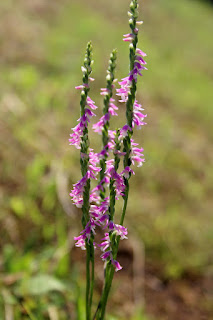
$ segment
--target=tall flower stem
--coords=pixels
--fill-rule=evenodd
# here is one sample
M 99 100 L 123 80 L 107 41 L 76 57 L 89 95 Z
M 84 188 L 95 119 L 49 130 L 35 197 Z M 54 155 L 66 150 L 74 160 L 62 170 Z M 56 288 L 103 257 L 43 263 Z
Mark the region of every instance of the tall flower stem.
M 113 92 L 114 73 L 116 65 L 117 52 L 114 48 L 110 56 L 109 65 L 106 78 L 107 82 L 106 88 L 102 93 L 104 96 L 104 106 L 103 111 L 104 117 L 109 113 L 109 109 Z M 104 180 L 105 175 L 108 146 L 109 138 L 108 134 L 109 126 L 109 120 L 106 120 L 103 126 L 102 133 L 102 142 L 104 150 L 103 159 L 100 160 L 100 166 L 102 170 L 100 172 L 100 182 Z M 108 296 L 108 284 L 110 283 L 109 278 L 109 274 L 107 266 L 104 271 L 105 276 L 105 280 L 100 301 L 94 316 L 93 319 L 99 319 L 100 311 L 101 309 L 103 313 L 103 309 L 101 307 L 103 304 L 104 312 L 105 314 L 105 308 Z M 113 220 L 115 201 L 115 190 L 113 185 L 114 183 L 113 179 L 110 179 L 110 194 L 109 217 L 110 220 Z M 100 195 L 101 199 L 105 199 L 105 192 L 104 183 L 102 183 L 102 188 L 100 191 Z M 115 170 L 117 170 L 119 165 L 120 159 L 118 161 L 118 157 L 116 157 L 115 164 Z M 116 136 L 118 137 L 118 132 Z
M 105 311 L 108 298 L 111 287 L 115 269 L 111 262 L 111 260 L 109 260 L 106 265 L 105 272 L 104 284 L 100 301 L 93 319 L 102 320 L 104 319 Z M 116 193 L 114 185 L 114 179 L 110 178 L 110 194 L 109 215 L 109 221 L 113 221 L 115 209 L 115 199 Z M 121 145 L 120 146 L 119 136 L 120 132 L 121 131 L 117 130 L 115 138 L 114 162 L 114 168 L 115 172 L 117 172 L 119 165 L 120 161 L 120 157 L 119 157 L 117 152 L 120 151 Z M 112 248 L 113 259 L 116 259 L 117 256 L 118 246 L 117 242 L 118 238 L 111 230 L 109 234 L 111 244 L 113 244 L 111 250 Z
M 107 263 L 107 265 L 105 271 L 105 278 L 104 287 L 102 293 L 101 299 L 100 301 L 94 317 L 93 320 L 103 320 L 105 315 L 106 307 L 109 294 L 111 288 L 112 282 L 114 275 L 115 269 L 110 260 Z M 117 237 L 114 235 L 112 235 L 113 239 L 110 239 L 114 242 L 114 246 L 113 259 L 116 259 L 117 255 L 119 242 L 120 238 L 119 236 Z
M 91 305 L 93 293 L 94 279 L 94 272 L 90 272 L 90 270 L 94 265 L 93 260 L 91 257 L 95 255 L 92 254 L 94 249 L 93 244 L 90 239 L 86 244 L 86 320 L 90 320 L 91 316 Z M 85 116 L 85 108 L 87 104 L 87 100 L 89 89 L 90 91 L 89 84 L 89 77 L 91 72 L 92 56 L 92 46 L 90 41 L 87 46 L 84 62 L 84 66 L 82 67 L 83 77 L 83 88 L 81 92 L 81 99 L 80 103 L 81 109 L 81 117 Z M 87 125 L 85 125 L 81 139 L 81 149 L 80 147 L 81 155 L 80 160 L 82 176 L 86 176 L 88 171 L 89 157 L 89 148 L 88 129 Z M 88 177 L 85 185 L 83 194 L 82 217 L 82 224 L 84 229 L 89 220 L 89 213 L 90 205 L 89 201 L 90 185 L 90 178 Z
M 126 136 L 123 141 L 124 147 L 123 151 L 125 152 L 124 161 L 124 168 L 128 166 L 129 168 L 131 165 L 131 156 L 130 158 L 131 150 L 131 139 L 133 132 L 133 108 L 135 100 L 137 87 L 136 83 L 136 79 L 133 77 L 130 88 L 126 105 L 126 118 L 129 129 Z M 129 46 L 130 51 L 129 55 L 130 63 L 130 74 L 133 73 L 136 55 L 136 51 L 138 39 L 138 30 L 136 24 L 138 16 L 138 10 L 137 12 L 138 5 L 137 0 L 132 0 L 130 4 L 130 9 L 129 16 L 130 14 L 129 24 L 131 31 L 132 37 L 132 41 Z M 125 187 L 125 193 L 123 197 L 123 208 L 120 223 L 122 226 L 123 224 L 126 212 L 129 192 L 129 180 L 131 176 L 131 172 L 128 178 L 124 178 Z
M 111 176 L 110 180 L 110 184 L 109 188 L 110 192 L 110 196 L 109 215 L 109 220 L 113 222 L 115 210 L 115 202 L 116 192 L 115 187 L 114 185 L 115 181 Z M 120 158 L 118 154 L 121 148 L 121 144 L 119 140 L 120 130 L 117 130 L 114 141 L 115 141 L 114 156 L 114 170 L 116 173 L 119 167 L 120 159 Z
M 124 167 L 131 167 L 131 139 L 133 132 L 132 128 L 133 118 L 133 108 L 135 100 L 136 92 L 137 88 L 136 84 L 136 80 L 133 76 L 131 83 L 130 89 L 128 94 L 128 98 L 126 104 L 126 119 L 129 129 L 127 130 L 127 134 L 123 141 L 124 146 L 123 150 L 125 153 L 123 164 L 124 162 Z M 138 36 L 137 37 L 138 30 L 136 27 L 136 25 L 138 14 L 137 10 L 138 6 L 137 0 L 132 0 L 130 4 L 130 16 L 129 23 L 131 30 L 131 37 L 132 41 L 129 47 L 130 51 L 129 55 L 130 63 L 130 76 L 134 68 Z M 114 275 L 115 270 L 110 260 L 107 263 L 105 271 L 105 280 L 101 298 L 97 311 L 95 319 L 99 320 L 103 320 L 105 315 L 106 306 Z M 120 225 L 123 225 L 124 220 L 126 212 L 129 192 L 129 180 L 131 176 L 131 171 L 128 178 L 124 177 L 125 191 L 123 197 L 123 207 L 120 221 Z M 110 184 L 110 216 L 112 220 L 114 213 L 114 200 L 115 194 L 113 185 L 113 181 L 111 179 Z M 116 259 L 117 256 L 120 237 L 112 234 L 111 237 L 111 243 L 114 243 L 113 248 L 113 259 Z
M 106 81 L 107 79 L 106 89 L 103 89 L 102 95 L 104 95 L 104 105 L 103 112 L 105 119 L 102 131 L 102 142 L 104 150 L 103 158 L 100 161 L 100 165 L 101 169 L 100 174 L 100 182 L 103 181 L 103 180 L 105 176 L 106 164 L 108 148 L 108 144 L 109 138 L 108 134 L 109 126 L 109 113 L 110 101 L 112 97 L 113 93 L 113 89 L 114 75 L 116 64 L 117 52 L 114 48 L 110 56 L 109 64 L 107 72 Z M 100 196 L 103 200 L 105 197 L 105 193 L 104 182 L 102 182 L 102 188 L 100 191 Z

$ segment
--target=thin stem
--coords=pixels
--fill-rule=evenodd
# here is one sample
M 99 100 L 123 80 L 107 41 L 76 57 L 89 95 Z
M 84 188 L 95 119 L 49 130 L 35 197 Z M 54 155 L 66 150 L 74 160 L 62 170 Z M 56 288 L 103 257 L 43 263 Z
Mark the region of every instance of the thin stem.
M 90 314 L 91 316 L 91 311 L 93 298 L 94 282 L 94 274 L 95 276 L 94 267 L 95 266 L 94 263 L 95 263 L 94 256 L 94 250 L 93 239 L 93 235 L 92 238 L 90 241 L 90 252 L 91 256 L 90 254 L 91 270 L 91 276 L 90 280 L 91 278 L 90 284 L 91 282 L 90 291 L 90 302 L 89 300 L 90 306 Z
M 124 200 L 123 206 L 122 213 L 120 221 L 120 225 L 123 225 L 124 220 L 126 212 L 128 200 L 129 190 L 129 182 L 126 178 L 125 181 L 125 187 L 126 185 Z
M 109 113 L 110 101 L 111 97 L 112 99 L 113 91 L 113 86 L 114 76 L 116 65 L 117 52 L 114 48 L 110 56 L 109 64 L 107 72 L 106 81 L 107 79 L 106 90 L 106 95 L 104 96 L 104 100 L 103 115 L 105 116 Z M 103 159 L 100 160 L 100 166 L 102 170 L 100 172 L 100 182 L 104 180 L 105 175 L 106 165 L 106 161 L 108 156 L 107 151 L 108 153 L 108 146 L 109 138 L 108 134 L 109 126 L 109 120 L 107 120 L 104 124 L 102 132 L 102 138 L 103 150 L 105 150 L 105 155 L 104 153 Z M 100 196 L 102 200 L 105 198 L 105 189 L 104 182 L 102 182 L 102 188 L 100 191 Z
M 93 320 L 103 320 L 104 318 L 107 303 L 110 290 L 112 285 L 112 281 L 114 276 L 115 269 L 110 260 L 107 264 L 105 272 L 105 280 L 104 287 L 102 293 L 101 299 L 100 301 L 94 317 Z M 117 236 L 115 239 L 113 235 L 113 241 L 115 244 L 114 248 L 113 259 L 116 259 L 117 257 L 118 250 L 120 238 L 120 236 Z
M 109 265 L 109 269 L 108 273 L 109 273 L 107 281 L 106 281 L 103 294 L 102 303 L 101 313 L 99 318 L 96 320 L 103 320 L 104 318 L 107 302 L 109 294 L 111 287 L 114 274 L 115 268 L 114 270 L 114 266 L 110 263 Z
M 86 257 L 86 320 L 90 320 L 91 309 L 90 304 L 90 255 L 89 244 L 87 244 L 86 247 L 87 251 L 86 252 L 87 256 Z
M 125 152 L 124 163 L 124 168 L 131 165 L 131 139 L 132 135 L 133 109 L 136 93 L 136 82 L 133 78 L 131 85 L 126 105 L 126 119 L 130 129 L 127 134 L 123 141 L 124 147 L 123 151 Z M 109 261 L 106 268 L 106 274 L 104 287 L 102 295 L 97 313 L 97 320 L 103 320 L 104 318 L 107 301 L 111 286 L 115 270 L 113 265 Z M 134 34 L 134 38 L 132 43 L 130 45 L 130 52 L 129 56 L 130 60 L 130 72 L 134 69 L 135 57 L 137 42 L 138 41 L 137 34 L 136 24 L 137 14 L 137 6 L 138 8 L 137 0 L 132 0 L 130 6 L 130 10 L 132 14 L 132 17 L 129 21 L 130 28 L 132 29 L 132 34 Z M 125 193 L 123 197 L 123 208 L 120 223 L 120 225 L 123 225 L 124 220 L 126 212 L 129 192 L 129 181 L 128 181 L 131 176 L 131 173 L 128 179 L 124 178 L 125 187 Z M 113 219 L 114 213 L 115 195 L 114 184 L 113 180 L 110 180 L 110 219 Z M 113 245 L 113 259 L 116 259 L 119 245 L 120 237 L 116 237 L 115 241 Z M 113 239 L 113 233 L 109 236 Z
M 104 107 L 103 112 L 105 116 L 109 112 L 110 100 L 112 97 L 113 91 L 113 87 L 114 75 L 116 64 L 116 50 L 113 50 L 110 56 L 109 65 L 107 72 L 107 86 L 106 84 L 107 93 L 104 98 Z M 108 269 L 109 261 L 105 270 L 105 278 L 104 285 L 102 291 L 100 300 L 95 313 L 93 319 L 99 319 L 101 311 L 104 315 L 107 300 L 110 288 L 108 290 L 108 285 L 110 282 L 108 278 L 109 277 L 108 273 L 109 273 Z M 108 134 L 109 126 L 109 121 L 106 122 L 103 127 L 102 135 L 102 139 L 103 147 L 106 152 L 103 159 L 99 162 L 102 169 L 100 173 L 100 182 L 105 176 L 106 165 L 108 146 L 109 138 Z M 114 179 L 110 178 L 110 195 L 109 216 L 109 220 L 113 220 L 114 213 L 115 209 L 115 196 L 116 194 L 114 184 Z M 115 170 L 117 171 L 120 161 L 119 157 L 115 154 Z M 101 199 L 105 199 L 105 192 L 104 183 L 101 184 L 103 188 L 100 193 Z M 120 150 L 120 146 L 118 140 L 119 130 L 116 135 L 117 142 L 116 146 L 116 150 Z M 104 307 L 104 311 L 103 310 Z
M 83 75 L 83 81 L 84 87 L 81 93 L 81 99 L 80 104 L 81 108 L 80 112 L 83 117 L 85 114 L 85 109 L 87 102 L 88 93 L 90 89 L 88 84 L 89 82 L 89 78 L 91 71 L 91 67 L 92 59 L 91 61 L 92 53 L 92 47 L 90 41 L 87 46 L 84 62 L 84 67 L 82 67 Z M 86 247 L 86 320 L 91 320 L 91 287 L 93 289 L 93 285 L 91 285 L 91 275 L 90 271 L 91 253 L 91 243 L 86 242 Z M 89 157 L 89 148 L 88 129 L 86 124 L 81 139 L 81 155 L 80 159 L 81 171 L 83 178 L 87 173 L 88 169 Z M 84 229 L 89 220 L 89 213 L 90 205 L 89 201 L 90 185 L 90 179 L 87 179 L 83 194 L 82 219 L 82 224 Z

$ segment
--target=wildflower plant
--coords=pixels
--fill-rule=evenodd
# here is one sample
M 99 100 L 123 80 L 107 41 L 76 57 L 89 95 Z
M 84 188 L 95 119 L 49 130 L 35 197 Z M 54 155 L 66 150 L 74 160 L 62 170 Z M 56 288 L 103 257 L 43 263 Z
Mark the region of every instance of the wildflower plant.
M 82 210 L 82 223 L 83 229 L 78 236 L 74 238 L 77 246 L 86 251 L 86 320 L 95 319 L 99 320 L 104 319 L 106 306 L 113 278 L 114 272 L 123 269 L 117 258 L 118 249 L 120 240 L 127 239 L 127 228 L 123 225 L 126 212 L 129 193 L 129 181 L 133 172 L 132 165 L 142 166 L 144 160 L 143 151 L 133 139 L 133 132 L 136 127 L 140 128 L 145 124 L 142 106 L 136 99 L 137 83 L 138 76 L 142 76 L 142 71 L 146 70 L 144 58 L 146 54 L 137 47 L 138 39 L 138 27 L 143 21 L 137 21 L 138 15 L 138 0 L 132 0 L 130 4 L 129 19 L 130 33 L 124 35 L 123 41 L 129 42 L 129 74 L 119 82 L 119 88 L 115 89 L 115 73 L 117 54 L 116 49 L 111 52 L 106 78 L 106 87 L 100 90 L 103 97 L 103 114 L 99 121 L 92 125 L 92 130 L 102 136 L 102 150 L 98 153 L 89 147 L 89 132 L 88 128 L 91 118 L 95 116 L 94 111 L 97 107 L 89 95 L 90 89 L 90 83 L 95 80 L 91 77 L 92 69 L 92 44 L 88 42 L 83 66 L 81 67 L 83 75 L 82 84 L 75 88 L 81 90 L 80 109 L 80 117 L 76 126 L 70 135 L 69 143 L 80 150 L 80 162 L 82 178 L 74 185 L 70 195 L 74 204 Z M 104 263 L 104 283 L 100 299 L 93 316 L 92 313 L 95 266 L 94 250 L 99 248 L 102 252 L 101 257 Z M 119 102 L 126 106 L 126 120 L 123 127 L 114 130 L 110 129 L 110 118 L 117 115 L 118 108 L 115 104 L 114 93 L 119 97 Z M 123 208 L 119 219 L 121 223 L 115 224 L 115 215 L 120 214 L 115 211 L 115 204 L 120 197 L 123 201 Z M 102 228 L 104 236 L 100 243 L 96 243 L 96 227 Z M 95 187 L 91 187 L 95 180 Z

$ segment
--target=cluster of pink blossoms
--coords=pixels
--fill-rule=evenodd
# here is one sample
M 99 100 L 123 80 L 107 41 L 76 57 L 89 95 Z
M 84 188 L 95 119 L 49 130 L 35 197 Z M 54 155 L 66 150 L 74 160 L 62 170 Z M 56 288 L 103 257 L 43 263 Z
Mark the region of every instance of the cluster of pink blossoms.
M 70 135 L 71 138 L 69 139 L 70 145 L 74 145 L 77 149 L 80 149 L 81 138 L 83 135 L 84 128 L 88 126 L 88 123 L 93 116 L 95 116 L 94 112 L 91 111 L 97 109 L 97 107 L 94 102 L 90 97 L 87 97 L 87 102 L 86 100 L 87 106 L 85 109 L 85 113 L 76 121 L 80 122 L 72 129 L 73 133 L 71 134 Z M 80 85 L 82 86 L 77 86 L 76 89 L 82 89 L 86 86 L 84 85 Z
M 91 235 L 95 236 L 97 226 L 102 228 L 105 232 L 101 244 L 94 243 L 95 248 L 99 247 L 104 252 L 100 255 L 103 261 L 107 261 L 110 259 L 116 271 L 123 269 L 117 260 L 113 260 L 112 244 L 109 236 L 113 234 L 123 239 L 127 239 L 127 229 L 123 226 L 115 223 L 111 220 L 109 211 L 110 201 L 110 197 L 101 198 L 100 193 L 104 187 L 108 187 L 113 179 L 115 192 L 115 199 L 117 200 L 124 195 L 125 189 L 124 177 L 126 179 L 135 172 L 127 165 L 119 174 L 115 169 L 115 159 L 112 157 L 105 161 L 106 167 L 104 178 L 90 191 L 89 200 L 90 204 L 89 213 L 89 220 L 84 229 L 79 236 L 74 238 L 76 242 L 76 246 L 84 250 L 86 249 L 86 242 L 91 239 Z M 115 137 L 117 132 L 113 130 L 108 130 L 108 142 L 100 153 L 96 153 L 91 149 L 89 149 L 89 154 L 81 154 L 81 157 L 89 157 L 88 169 L 85 175 L 77 183 L 73 185 L 73 189 L 70 194 L 72 200 L 77 207 L 81 208 L 83 204 L 83 199 L 84 189 L 88 179 L 98 181 L 98 175 L 101 170 L 100 161 L 104 159 L 106 155 L 108 158 L 111 153 L 120 157 L 125 156 L 125 152 L 116 149 Z M 146 63 L 143 58 L 147 55 L 142 51 L 137 48 L 133 68 L 127 77 L 123 78 L 121 82 L 119 82 L 120 88 L 116 90 L 116 95 L 120 97 L 119 103 L 126 103 L 130 94 L 130 89 L 133 81 L 137 82 L 138 75 L 142 76 L 142 70 L 146 69 Z M 95 115 L 92 110 L 97 108 L 94 102 L 87 96 L 85 111 L 78 121 L 79 122 L 70 136 L 70 145 L 74 145 L 77 149 L 81 149 L 81 143 L 84 130 L 87 127 L 90 120 Z M 145 124 L 144 119 L 146 115 L 142 113 L 143 109 L 136 99 L 134 101 L 133 107 L 132 122 L 131 128 L 127 123 L 120 129 L 118 138 L 121 145 L 128 132 L 133 130 L 134 127 L 140 128 Z M 101 134 L 106 123 L 109 122 L 111 116 L 116 116 L 118 108 L 114 103 L 114 99 L 110 97 L 108 112 L 103 115 L 97 123 L 93 125 L 94 132 Z M 130 158 L 133 165 L 141 166 L 144 162 L 143 149 L 138 147 L 138 144 L 131 138 Z M 134 34 L 126 34 L 122 40 L 132 42 L 135 36 Z M 106 96 L 110 91 L 104 87 L 101 91 L 101 95 Z M 89 86 L 84 84 L 75 88 L 83 90 Z M 93 82 L 94 78 L 88 78 Z

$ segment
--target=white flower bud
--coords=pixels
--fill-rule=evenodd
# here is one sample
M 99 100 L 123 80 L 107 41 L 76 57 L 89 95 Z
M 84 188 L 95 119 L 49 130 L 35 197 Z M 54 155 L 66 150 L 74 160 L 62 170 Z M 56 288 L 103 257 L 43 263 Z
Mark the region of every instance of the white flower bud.
M 84 74 L 87 72 L 87 69 L 83 66 L 82 65 L 81 69 Z

